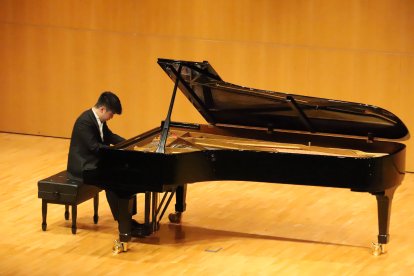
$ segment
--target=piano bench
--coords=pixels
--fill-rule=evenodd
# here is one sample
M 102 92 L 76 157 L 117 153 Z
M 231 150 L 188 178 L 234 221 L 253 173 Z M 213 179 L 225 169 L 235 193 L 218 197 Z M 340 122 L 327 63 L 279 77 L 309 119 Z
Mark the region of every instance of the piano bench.
M 69 218 L 69 205 L 72 205 L 72 234 L 76 234 L 77 205 L 92 198 L 94 199 L 94 214 L 93 219 L 95 224 L 97 224 L 98 220 L 99 191 L 100 193 L 101 189 L 95 186 L 85 184 L 81 181 L 68 178 L 67 171 L 63 171 L 39 181 L 38 182 L 38 198 L 42 198 L 42 230 L 46 232 L 47 225 L 46 221 L 47 211 L 47 205 L 48 203 L 65 205 L 65 212 L 64 216 L 67 221 Z

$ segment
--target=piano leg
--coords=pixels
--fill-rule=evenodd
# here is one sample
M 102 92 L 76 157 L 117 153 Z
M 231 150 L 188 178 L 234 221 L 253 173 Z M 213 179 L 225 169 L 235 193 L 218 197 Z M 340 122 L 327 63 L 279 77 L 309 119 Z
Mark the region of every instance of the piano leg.
M 177 187 L 176 192 L 176 196 L 175 213 L 173 213 L 169 214 L 169 218 L 170 222 L 176 223 L 180 223 L 181 221 L 182 214 L 186 209 L 186 198 L 187 184 L 183 184 L 185 185 L 179 186 Z
M 119 236 L 119 240 L 115 240 L 113 248 L 113 254 L 117 254 L 122 252 L 126 252 L 128 249 L 128 243 L 131 239 L 131 226 L 132 214 L 131 209 L 130 198 L 118 198 L 118 222 Z
M 378 211 L 378 224 L 379 228 L 378 243 L 373 243 L 373 254 L 377 256 L 378 255 L 385 253 L 385 246 L 389 241 L 389 229 L 391 210 L 391 206 L 394 193 L 395 193 L 396 187 L 394 187 L 379 193 L 374 193 L 376 197 L 377 201 Z

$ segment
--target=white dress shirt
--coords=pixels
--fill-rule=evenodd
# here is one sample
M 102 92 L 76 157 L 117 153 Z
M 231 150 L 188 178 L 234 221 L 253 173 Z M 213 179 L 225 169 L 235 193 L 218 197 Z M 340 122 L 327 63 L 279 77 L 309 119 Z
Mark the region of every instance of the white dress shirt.
M 92 110 L 95 116 L 98 123 L 100 134 L 102 142 L 103 142 L 103 124 L 100 120 L 98 115 L 95 112 L 93 108 L 92 109 Z

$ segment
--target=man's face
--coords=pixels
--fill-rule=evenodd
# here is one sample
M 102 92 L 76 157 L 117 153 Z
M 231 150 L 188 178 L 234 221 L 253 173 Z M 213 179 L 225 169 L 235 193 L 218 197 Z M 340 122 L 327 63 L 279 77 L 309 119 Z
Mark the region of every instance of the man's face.
M 100 107 L 100 117 L 99 115 L 101 122 L 105 122 L 111 119 L 114 115 L 115 114 L 111 111 L 107 109 L 105 108 L 107 107 Z

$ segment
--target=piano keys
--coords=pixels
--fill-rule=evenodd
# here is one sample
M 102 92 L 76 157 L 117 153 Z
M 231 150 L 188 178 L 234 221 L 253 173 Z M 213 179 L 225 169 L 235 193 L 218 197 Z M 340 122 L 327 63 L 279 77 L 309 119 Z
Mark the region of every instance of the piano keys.
M 159 59 L 158 63 L 175 84 L 166 120 L 158 127 L 102 151 L 102 158 L 96 170 L 84 172 L 85 181 L 113 191 L 126 199 L 137 193 L 145 193 L 145 228 L 148 235 L 159 229 L 160 221 L 175 195 L 175 213 L 168 215 L 171 222 L 179 223 L 186 208 L 186 185 L 206 181 L 233 180 L 345 188 L 357 192 L 365 192 L 376 196 L 378 208 L 378 241 L 375 245 L 374 254 L 382 254 L 389 239 L 389 227 L 393 194 L 404 178 L 405 170 L 405 145 L 393 140 L 406 138 L 410 135 L 403 122 L 389 111 L 369 105 L 248 88 L 224 82 L 208 62 L 194 62 Z M 199 124 L 170 121 L 177 89 L 185 95 L 209 124 Z M 130 238 L 130 216 L 119 219 L 120 233 L 119 251 L 126 251 L 126 245 Z M 159 193 L 164 193 L 162 200 L 158 202 Z

